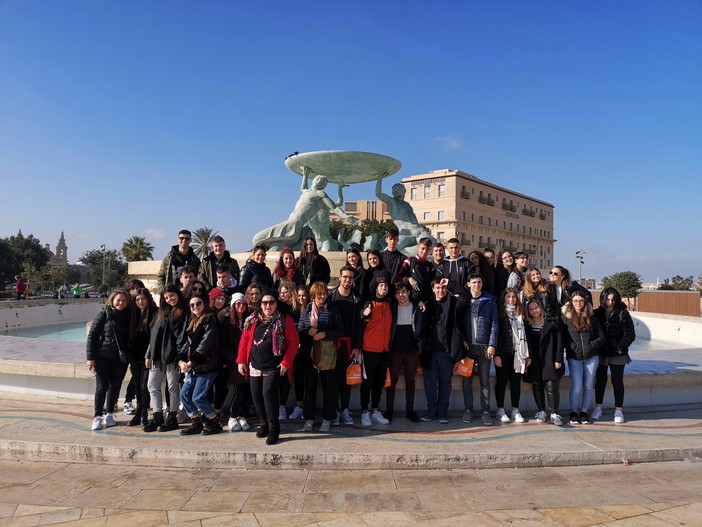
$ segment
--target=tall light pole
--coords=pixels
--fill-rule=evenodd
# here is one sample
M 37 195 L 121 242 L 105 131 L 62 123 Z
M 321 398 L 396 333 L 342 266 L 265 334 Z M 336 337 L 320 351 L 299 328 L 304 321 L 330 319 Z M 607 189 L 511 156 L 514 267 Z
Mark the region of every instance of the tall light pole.
M 105 279 L 105 267 L 106 251 L 106 247 L 104 244 L 100 246 L 102 250 L 103 256 L 102 261 L 103 259 L 102 266 L 102 284 L 104 287 Z
M 576 258 L 579 262 L 579 281 L 582 282 L 582 266 L 584 263 L 583 257 L 587 253 L 582 249 L 575 252 Z

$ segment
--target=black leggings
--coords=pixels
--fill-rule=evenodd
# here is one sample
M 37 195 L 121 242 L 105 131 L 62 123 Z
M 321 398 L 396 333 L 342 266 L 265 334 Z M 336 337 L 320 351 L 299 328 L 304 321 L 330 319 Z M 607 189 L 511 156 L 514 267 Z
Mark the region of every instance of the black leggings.
M 242 417 L 245 409 L 246 411 L 251 403 L 251 391 L 248 383 L 241 383 L 231 384 L 228 385 L 227 395 L 222 407 L 222 413 L 221 415 L 223 419 Z
M 496 404 L 498 408 L 504 408 L 504 401 L 508 383 L 510 388 L 511 408 L 515 411 L 519 407 L 521 391 L 521 383 L 522 375 L 514 371 L 513 364 L 513 356 L 509 356 L 503 359 L 503 366 L 499 367 L 495 366 L 496 377 L 495 388 L 495 392 Z
M 604 365 L 600 364 L 596 370 L 595 389 L 595 401 L 597 405 L 601 405 L 603 401 L 607 382 L 607 368 L 610 367 L 610 375 L 613 388 L 615 404 L 615 408 L 623 408 L 623 403 L 625 390 L 623 381 L 624 375 L 624 365 Z
M 277 369 L 269 374 L 258 377 L 250 376 L 250 383 L 251 392 L 254 404 L 261 419 L 261 425 L 263 428 L 268 427 L 269 431 L 276 432 L 280 432 L 279 413 L 279 388 L 281 377 Z
M 122 382 L 124 376 L 125 364 L 118 359 L 109 359 L 95 358 L 96 386 L 94 405 L 94 416 L 97 417 L 102 415 L 108 390 L 110 394 L 107 406 L 107 412 L 111 414 L 113 409 L 117 402 Z
M 382 393 L 386 379 L 389 362 L 389 352 L 376 352 L 362 351 L 363 361 L 363 366 L 366 376 L 363 378 L 360 390 L 361 409 L 364 411 L 369 409 L 368 407 L 370 402 L 370 409 L 374 410 L 378 409 Z
M 557 413 L 560 400 L 560 379 L 556 380 L 544 381 L 538 384 L 532 384 L 533 394 L 538 411 L 545 411 L 545 398 L 547 398 L 549 408 L 551 413 Z

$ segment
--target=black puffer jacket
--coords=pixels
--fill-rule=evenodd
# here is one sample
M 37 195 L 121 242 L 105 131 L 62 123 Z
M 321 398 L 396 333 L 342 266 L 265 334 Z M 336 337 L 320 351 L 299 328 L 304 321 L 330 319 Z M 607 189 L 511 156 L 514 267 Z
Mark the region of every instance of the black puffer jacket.
M 599 321 L 594 315 L 591 319 L 591 331 L 576 332 L 572 319 L 564 314 L 563 321 L 566 327 L 565 335 L 566 339 L 566 355 L 568 359 L 586 360 L 598 354 L 605 341 L 605 336 Z
M 91 325 L 87 339 L 86 351 L 88 360 L 104 359 L 113 360 L 118 359 L 126 363 L 128 359 L 128 352 L 130 341 L 130 335 L 131 309 L 116 310 L 106 305 L 96 316 Z
M 262 286 L 262 288 L 272 288 L 273 282 L 271 271 L 264 263 L 260 264 L 250 259 L 248 259 L 241 272 L 241 280 L 239 289 L 241 293 L 245 293 L 248 286 L 252 283 L 256 283 Z
M 221 359 L 218 322 L 212 313 L 204 316 L 204 318 L 195 331 L 191 333 L 187 329 L 187 327 L 190 321 L 186 322 L 186 329 L 180 338 L 178 361 L 192 361 L 192 371 L 194 375 L 207 373 L 218 372 L 221 363 Z
M 130 362 L 143 362 L 150 342 L 151 326 L 158 310 L 155 307 L 147 308 L 147 313 L 143 313 L 137 308 L 133 310 L 133 314 L 136 318 L 136 328 L 134 337 L 129 348 L 129 355 L 128 357 Z M 142 316 L 146 316 L 146 324 L 142 326 Z
M 547 285 L 547 291 L 544 299 L 545 305 L 545 315 L 547 319 L 559 318 L 561 315 L 561 309 L 565 304 L 569 302 L 570 296 L 576 291 L 582 291 L 588 303 L 592 305 L 592 296 L 590 292 L 576 281 L 571 281 L 566 288 L 561 289 L 561 295 L 558 299 L 558 290 L 555 284 L 550 281 Z
M 594 310 L 594 314 L 604 329 L 605 337 L 605 341 L 600 351 L 600 355 L 612 357 L 627 355 L 630 346 L 636 338 L 634 324 L 624 302 L 619 302 L 614 307 L 609 316 L 603 305 Z
M 152 325 L 149 346 L 145 358 L 152 360 L 155 367 L 164 370 L 166 365 L 174 363 L 178 355 L 178 342 L 182 335 L 187 317 L 184 315 L 178 318 L 171 313 L 160 319 L 156 316 Z

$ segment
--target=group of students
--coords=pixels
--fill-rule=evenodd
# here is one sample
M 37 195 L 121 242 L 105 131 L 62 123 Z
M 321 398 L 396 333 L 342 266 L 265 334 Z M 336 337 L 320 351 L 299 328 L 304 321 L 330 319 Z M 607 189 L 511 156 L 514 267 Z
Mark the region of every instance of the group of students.
M 490 372 L 494 362 L 496 418 L 502 422 L 526 422 L 519 409 L 522 381 L 532 384 L 537 421 L 563 425 L 559 412 L 559 384 L 567 362 L 571 379 L 570 424 L 586 424 L 600 417 L 609 368 L 615 396 L 614 421 L 623 422 L 623 368 L 630 360 L 627 349 L 635 337 L 633 323 L 617 291 L 609 287 L 602 292 L 599 307 L 593 311 L 590 293 L 570 278 L 567 268 L 554 265 L 546 282 L 537 268 L 528 266 L 528 253 L 473 251 L 463 258 L 457 238 L 433 247 L 430 238 L 419 239 L 417 255 L 408 257 L 397 250 L 398 232 L 387 231 L 385 251 L 367 251 L 365 267 L 359 248 L 348 249 L 337 287 L 329 290 L 330 267 L 311 236 L 305 239 L 298 258 L 290 248 L 284 248 L 272 273 L 266 265 L 266 248 L 257 246 L 241 270 L 226 250 L 223 238 L 215 237 L 211 254 L 200 262 L 189 247 L 190 233 L 184 229 L 159 272 L 160 308 L 140 282 L 132 280 L 124 289 L 113 293 L 93 322 L 87 341 L 87 366 L 96 372 L 94 431 L 116 425 L 112 414 L 128 366 L 131 370 L 137 407 L 129 426 L 141 425 L 145 432 L 180 429 L 179 421 L 191 421 L 181 435 L 221 433 L 225 423 L 231 432 L 250 429 L 250 414 L 256 414 L 261 423 L 255 434 L 273 445 L 279 440 L 281 420 L 303 419 L 302 431 L 312 431 L 317 417 L 317 387 L 322 384 L 321 432 L 328 432 L 332 425 L 355 424 L 349 408 L 353 383 L 348 374 L 360 369 L 361 426 L 385 425 L 394 419 L 395 392 L 401 373 L 405 382 L 405 417 L 413 422 L 447 422 L 453 372 L 461 370 L 465 409 L 462 420 L 468 424 L 473 418 L 473 376 L 479 379 L 482 424 L 492 426 Z M 415 409 L 416 376 L 423 375 L 428 410 L 420 418 Z M 296 404 L 289 415 L 287 402 L 293 388 Z M 167 386 L 165 410 L 161 391 L 164 376 Z M 509 386 L 511 409 L 506 411 L 504 400 Z M 387 393 L 385 411 L 380 409 L 383 390 Z M 596 407 L 590 414 L 594 388 Z

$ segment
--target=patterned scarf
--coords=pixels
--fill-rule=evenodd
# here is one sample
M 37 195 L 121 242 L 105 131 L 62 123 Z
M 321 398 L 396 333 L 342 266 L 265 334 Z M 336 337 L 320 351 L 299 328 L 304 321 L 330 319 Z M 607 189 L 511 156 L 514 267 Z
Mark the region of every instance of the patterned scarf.
M 272 339 L 273 355 L 278 356 L 282 355 L 285 347 L 284 326 L 280 311 L 276 310 L 272 316 L 268 317 L 264 316 L 261 312 L 257 310 L 247 318 L 244 324 L 244 330 L 245 330 L 252 326 L 256 326 L 260 324 L 264 327 L 270 327 L 273 331 Z

